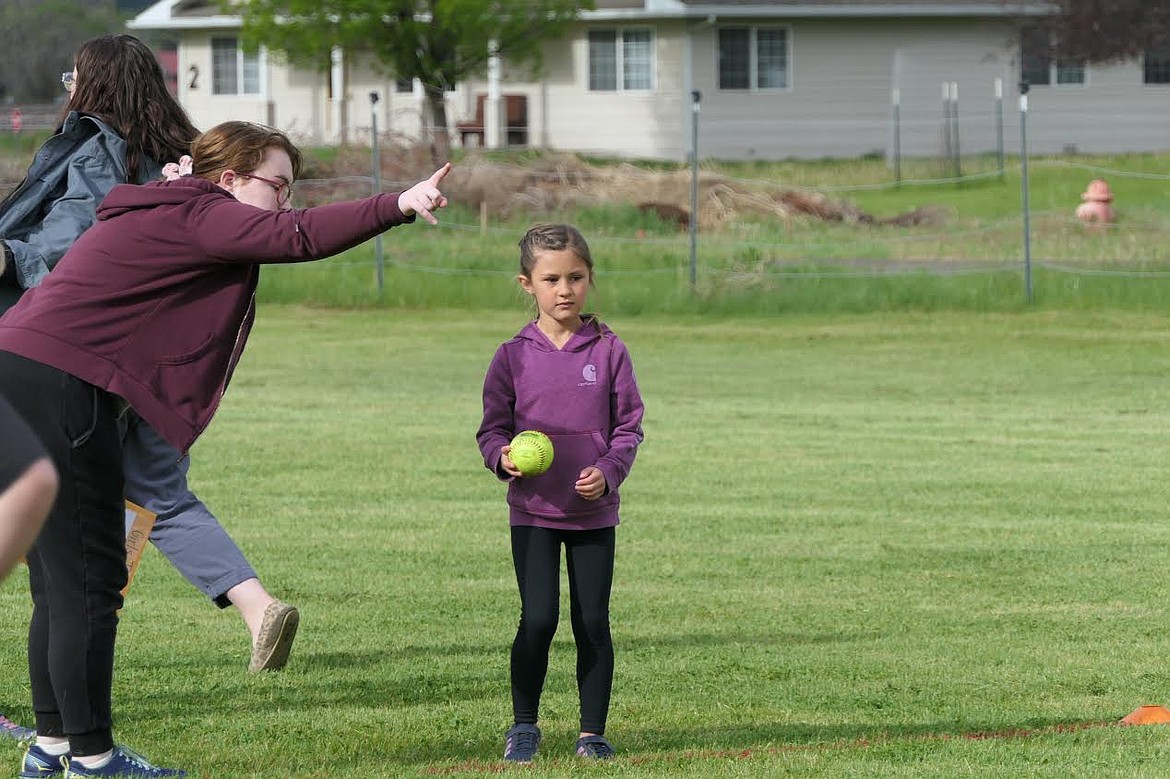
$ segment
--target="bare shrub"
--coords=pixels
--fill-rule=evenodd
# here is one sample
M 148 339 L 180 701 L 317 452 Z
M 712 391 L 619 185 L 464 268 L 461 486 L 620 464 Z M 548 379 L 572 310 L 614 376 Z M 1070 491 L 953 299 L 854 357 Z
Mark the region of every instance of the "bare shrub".
M 560 211 L 607 204 L 628 204 L 685 230 L 691 224 L 691 171 L 654 171 L 623 162 L 606 166 L 590 164 L 571 154 L 547 153 L 515 163 L 500 162 L 482 154 L 469 153 L 452 170 L 442 186 L 452 201 L 486 211 L 489 216 L 506 219 L 518 216 L 539 218 Z M 810 219 L 847 223 L 904 227 L 937 226 L 946 216 L 940 209 L 924 208 L 881 220 L 849 203 L 818 192 L 746 184 L 709 171 L 700 171 L 697 189 L 699 227 L 714 231 L 750 216 L 776 217 L 790 226 L 793 219 Z M 339 150 L 330 163 L 316 162 L 308 169 L 315 179 L 297 183 L 298 204 L 305 205 L 368 194 L 373 186 L 370 150 L 361 146 Z M 381 151 L 382 189 L 393 191 L 410 185 L 433 173 L 430 148 L 418 143 L 388 142 Z

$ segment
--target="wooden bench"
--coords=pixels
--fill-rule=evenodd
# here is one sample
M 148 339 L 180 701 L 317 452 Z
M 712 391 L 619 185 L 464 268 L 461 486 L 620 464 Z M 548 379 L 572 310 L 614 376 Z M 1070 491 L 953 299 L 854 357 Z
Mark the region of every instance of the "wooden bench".
M 527 96 L 522 94 L 502 95 L 506 113 L 505 132 L 505 141 L 507 145 L 527 145 L 528 137 Z M 487 94 L 481 93 L 476 96 L 476 106 L 474 118 L 469 121 L 457 122 L 455 127 L 460 136 L 461 144 L 467 148 L 469 136 L 477 137 L 480 148 L 485 144 L 485 136 L 484 117 Z

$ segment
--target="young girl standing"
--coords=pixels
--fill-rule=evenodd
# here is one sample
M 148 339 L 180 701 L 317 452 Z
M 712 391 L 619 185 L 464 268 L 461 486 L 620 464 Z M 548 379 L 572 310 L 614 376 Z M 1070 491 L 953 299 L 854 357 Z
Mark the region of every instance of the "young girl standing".
M 487 372 L 483 390 L 483 421 L 476 437 L 487 468 L 508 484 L 512 549 L 522 611 L 510 661 L 514 724 L 506 734 L 504 760 L 529 763 L 537 752 L 541 735 L 536 723 L 551 643 L 559 620 L 560 546 L 565 546 L 570 592 L 571 623 L 577 649 L 577 677 L 580 700 L 580 730 L 576 753 L 586 758 L 607 759 L 615 752 L 604 736 L 614 667 L 609 611 L 619 500 L 618 489 L 629 472 L 642 439 L 643 406 L 626 345 L 594 316 L 583 312 L 593 280 L 593 263 L 588 245 L 578 230 L 568 225 L 539 225 L 529 230 L 520 242 L 520 286 L 533 298 L 539 315 L 514 337 L 498 348 Z M 539 477 L 524 478 L 509 457 L 511 437 L 526 429 L 540 429 L 554 441 L 552 468 Z

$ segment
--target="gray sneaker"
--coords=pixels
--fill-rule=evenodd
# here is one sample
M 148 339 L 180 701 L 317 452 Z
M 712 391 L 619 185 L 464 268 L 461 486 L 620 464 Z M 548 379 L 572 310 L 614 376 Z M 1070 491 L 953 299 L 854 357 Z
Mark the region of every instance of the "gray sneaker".
M 523 763 L 531 762 L 536 755 L 541 738 L 541 733 L 538 727 L 533 724 L 523 723 L 517 723 L 506 734 L 506 739 L 504 753 L 504 760 L 509 761 Z
M 579 738 L 577 742 L 576 754 L 581 757 L 591 759 L 606 760 L 615 757 L 615 751 L 611 744 L 603 737 L 599 735 L 590 735 Z
M 0 713 L 0 737 L 7 738 L 18 741 L 29 741 L 36 737 L 36 731 L 32 729 L 20 725 L 10 720 Z

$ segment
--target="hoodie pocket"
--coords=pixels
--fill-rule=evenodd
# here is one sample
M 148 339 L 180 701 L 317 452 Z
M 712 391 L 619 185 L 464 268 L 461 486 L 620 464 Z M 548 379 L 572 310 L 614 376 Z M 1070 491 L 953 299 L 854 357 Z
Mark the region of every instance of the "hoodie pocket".
M 207 355 L 216 348 L 216 337 L 208 332 L 195 347 L 158 358 L 151 372 L 150 385 L 157 397 L 164 400 L 177 412 L 190 421 L 196 421 L 209 401 L 209 388 L 206 376 L 207 368 L 200 364 L 207 361 Z
M 573 434 L 549 434 L 553 443 L 554 455 L 550 469 L 540 476 L 517 479 L 512 482 L 512 492 L 510 503 L 529 513 L 550 518 L 589 514 L 598 510 L 599 506 L 604 505 L 608 496 L 592 501 L 585 500 L 576 493 L 575 484 L 582 470 L 595 464 L 606 449 L 605 440 L 598 431 Z

